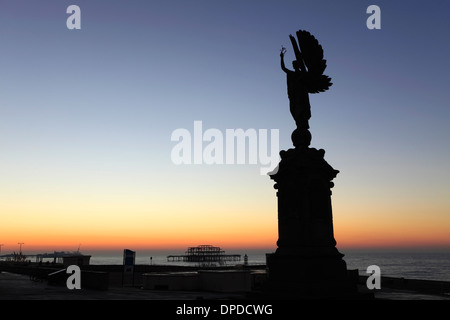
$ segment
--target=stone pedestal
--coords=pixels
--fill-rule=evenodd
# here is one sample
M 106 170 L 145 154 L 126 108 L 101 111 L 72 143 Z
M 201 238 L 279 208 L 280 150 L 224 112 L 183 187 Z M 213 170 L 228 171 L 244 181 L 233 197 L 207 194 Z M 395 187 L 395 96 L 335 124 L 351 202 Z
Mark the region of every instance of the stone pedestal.
M 350 276 L 342 254 L 337 249 L 334 237 L 331 198 L 331 189 L 334 185 L 332 181 L 339 172 L 331 167 L 324 159 L 325 151 L 306 147 L 280 151 L 281 160 L 277 169 L 271 174 L 271 178 L 276 182 L 275 187 L 278 199 L 278 226 L 279 238 L 277 242 L 278 247 L 275 253 L 267 255 L 267 263 L 269 278 L 269 285 L 272 291 L 289 292 L 308 297 L 336 297 L 343 296 L 356 291 L 356 285 L 355 276 Z

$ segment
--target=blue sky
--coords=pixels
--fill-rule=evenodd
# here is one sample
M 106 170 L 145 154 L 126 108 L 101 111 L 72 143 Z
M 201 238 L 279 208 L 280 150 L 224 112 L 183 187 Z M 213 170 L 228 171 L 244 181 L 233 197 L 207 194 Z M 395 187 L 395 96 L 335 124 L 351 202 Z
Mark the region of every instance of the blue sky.
M 131 194 L 143 199 L 151 194 L 180 196 L 188 188 L 198 192 L 201 203 L 205 184 L 213 195 L 229 192 L 228 197 L 236 197 L 235 185 L 239 184 L 238 191 L 251 190 L 246 201 L 253 203 L 269 197 L 271 207 L 276 199 L 269 177 L 259 177 L 259 166 L 174 166 L 169 157 L 175 142 L 170 141 L 171 133 L 178 128 L 193 130 L 193 121 L 202 120 L 204 128 L 280 129 L 280 149 L 291 148 L 290 134 L 295 127 L 289 112 L 285 76 L 279 67 L 279 51 L 282 45 L 288 49 L 286 60 L 294 59 L 288 36 L 299 29 L 306 29 L 316 36 L 323 46 L 328 65 L 326 72 L 333 80 L 334 85 L 328 92 L 311 96 L 312 112 L 311 127 L 313 147 L 326 149 L 326 160 L 339 171 L 334 192 L 335 212 L 353 200 L 362 208 L 387 203 L 385 207 L 438 206 L 441 210 L 435 223 L 449 223 L 443 212 L 450 213 L 450 119 L 449 102 L 450 45 L 447 38 L 450 27 L 448 1 L 297 1 L 49 1 L 23 1 L 1 0 L 0 6 L 0 191 L 12 208 L 19 199 L 25 201 L 32 194 L 64 195 L 68 197 Z M 66 9 L 71 3 L 81 7 L 81 30 L 68 30 Z M 381 9 L 381 30 L 367 30 L 367 6 L 377 4 Z M 271 219 L 268 212 L 261 219 Z M 376 218 L 368 213 L 367 220 Z

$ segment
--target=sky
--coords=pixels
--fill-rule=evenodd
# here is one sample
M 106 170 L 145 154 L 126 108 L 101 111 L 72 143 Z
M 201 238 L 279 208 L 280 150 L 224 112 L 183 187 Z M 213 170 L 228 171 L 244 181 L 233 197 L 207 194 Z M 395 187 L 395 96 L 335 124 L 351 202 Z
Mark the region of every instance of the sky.
M 81 250 L 174 248 L 181 249 L 202 244 L 218 245 L 224 248 L 277 248 L 277 201 L 273 181 L 260 173 L 261 164 L 174 164 L 171 152 L 178 142 L 170 138 L 176 129 L 185 129 L 194 136 L 194 123 L 201 120 L 203 132 L 211 128 L 225 135 L 226 129 L 279 130 L 279 151 L 293 148 L 290 136 L 296 126 L 289 111 L 285 74 L 280 70 L 279 53 L 282 45 L 287 48 L 286 64 L 295 59 L 288 36 L 300 29 L 309 30 L 322 45 L 333 85 L 329 91 L 311 96 L 311 147 L 326 150 L 326 161 L 341 173 L 335 178 L 332 199 L 335 236 L 338 248 L 450 248 L 450 113 L 449 104 L 450 44 L 448 40 L 450 3 L 446 1 L 302 1 L 298 0 L 256 1 L 193 0 L 189 1 L 99 0 L 0 0 L 0 241 L 2 253 L 18 252 L 21 241 L 23 251 Z M 378 5 L 381 12 L 381 29 L 367 29 L 368 5 Z M 68 29 L 66 22 L 70 15 L 66 11 L 71 4 L 81 9 L 80 29 Z

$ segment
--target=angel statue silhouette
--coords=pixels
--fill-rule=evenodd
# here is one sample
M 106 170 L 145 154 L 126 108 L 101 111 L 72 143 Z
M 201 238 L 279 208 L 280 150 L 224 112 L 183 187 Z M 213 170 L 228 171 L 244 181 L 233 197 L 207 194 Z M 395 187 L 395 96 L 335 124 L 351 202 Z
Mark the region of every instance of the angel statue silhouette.
M 280 54 L 281 60 L 281 68 L 287 75 L 287 88 L 290 105 L 290 111 L 296 123 L 297 128 L 292 135 L 294 146 L 305 147 L 309 146 L 311 139 L 311 135 L 309 131 L 309 120 L 311 117 L 311 108 L 309 98 L 309 93 L 317 93 L 326 91 L 332 86 L 331 78 L 323 74 L 326 68 L 326 60 L 323 59 L 323 50 L 316 38 L 307 31 L 300 30 L 296 32 L 299 46 L 298 47 L 295 37 L 291 35 L 289 36 L 295 53 L 296 60 L 292 62 L 293 71 L 285 68 L 284 57 L 287 48 L 282 47 Z

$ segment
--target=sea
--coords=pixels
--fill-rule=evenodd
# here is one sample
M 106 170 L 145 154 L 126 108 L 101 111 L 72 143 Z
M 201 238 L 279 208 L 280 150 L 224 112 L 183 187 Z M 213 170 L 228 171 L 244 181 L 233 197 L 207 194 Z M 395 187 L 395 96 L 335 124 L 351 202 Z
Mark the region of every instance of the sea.
M 344 257 L 348 269 L 358 269 L 360 275 L 368 274 L 367 270 L 369 266 L 375 265 L 379 267 L 382 276 L 386 276 L 411 279 L 435 280 L 440 281 L 450 281 L 450 249 L 446 250 L 406 250 L 402 251 L 398 250 L 353 250 L 338 250 L 345 255 Z M 166 251 L 136 250 L 135 264 L 185 266 L 194 265 L 196 263 L 180 262 L 168 262 L 167 255 L 183 255 L 185 251 Z M 264 265 L 266 262 L 266 253 L 270 253 L 274 250 L 230 250 L 225 254 L 241 254 L 241 260 L 237 262 L 228 262 L 227 265 L 244 264 L 244 255 L 247 255 L 247 263 L 250 265 Z M 92 255 L 89 263 L 99 265 L 123 264 L 123 251 L 110 251 L 108 252 L 84 252 L 82 253 Z

